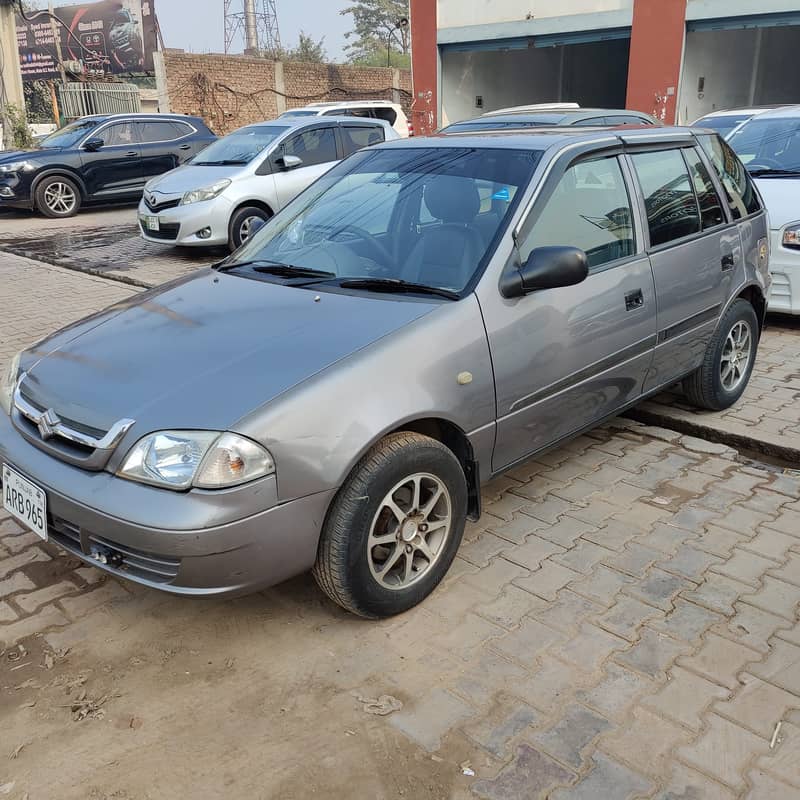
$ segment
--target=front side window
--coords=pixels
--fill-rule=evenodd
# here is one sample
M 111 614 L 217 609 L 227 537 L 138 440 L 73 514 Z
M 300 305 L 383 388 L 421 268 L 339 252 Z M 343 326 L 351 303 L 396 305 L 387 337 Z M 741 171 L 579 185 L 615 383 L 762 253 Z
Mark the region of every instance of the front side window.
M 584 250 L 588 257 L 590 268 L 598 268 L 636 253 L 631 205 L 618 158 L 605 158 L 576 163 L 566 171 L 553 192 L 539 208 L 534 210 L 535 220 L 531 228 L 520 238 L 519 246 L 521 259 L 525 262 L 533 249 L 545 246 L 572 246 Z
M 696 150 L 692 149 L 684 152 L 700 207 L 703 230 L 717 226 L 726 222 L 721 202 L 707 169 L 701 160 Z
M 337 160 L 335 133 L 334 128 L 316 128 L 298 134 L 289 138 L 283 145 L 281 155 L 291 155 L 299 157 L 302 161 L 304 167 L 327 163 Z
M 408 147 L 362 150 L 328 172 L 275 216 L 237 252 L 226 268 L 250 278 L 248 263 L 280 264 L 321 271 L 330 276 L 311 283 L 315 288 L 330 284 L 349 288 L 354 279 L 382 281 L 387 290 L 397 291 L 399 281 L 457 294 L 464 290 L 484 266 L 542 155 L 538 152 L 507 149 L 440 147 Z
M 747 170 L 730 145 L 715 135 L 698 135 L 698 139 L 714 166 L 720 178 L 726 193 L 728 203 L 735 220 L 746 217 L 760 210 L 761 206 L 759 199 Z
M 647 214 L 651 247 L 657 247 L 698 233 L 702 230 L 697 202 L 684 159 L 679 149 L 662 151 L 637 153 L 631 156 L 643 192 Z
M 244 165 L 248 163 L 270 146 L 283 134 L 289 129 L 285 126 L 269 125 L 242 128 L 212 143 L 198 156 L 190 163 L 203 166 Z
M 69 124 L 47 136 L 37 146 L 43 149 L 72 147 L 99 125 L 102 120 L 92 119 L 84 119 Z
M 120 122 L 112 125 L 101 132 L 99 136 L 103 139 L 105 147 L 114 146 L 122 146 L 134 144 L 136 141 L 133 122 Z

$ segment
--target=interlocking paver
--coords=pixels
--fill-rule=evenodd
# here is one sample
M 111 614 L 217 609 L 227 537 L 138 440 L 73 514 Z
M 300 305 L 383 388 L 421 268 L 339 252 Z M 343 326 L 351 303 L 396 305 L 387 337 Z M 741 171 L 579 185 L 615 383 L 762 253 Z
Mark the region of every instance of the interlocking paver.
M 745 796 L 745 800 L 791 800 L 798 800 L 800 796 L 800 789 L 789 785 L 764 772 L 754 770 L 748 773 L 748 777 L 751 787 Z
M 783 509 L 774 520 L 764 524 L 770 528 L 796 537 L 800 537 L 800 512 L 789 509 Z
M 583 761 L 583 752 L 599 734 L 609 729 L 611 723 L 595 712 L 580 704 L 571 704 L 566 709 L 558 721 L 548 729 L 536 733 L 531 739 L 535 746 L 552 756 L 562 763 L 574 769 L 579 769 Z
M 617 519 L 611 519 L 606 522 L 601 529 L 583 534 L 583 538 L 610 550 L 621 551 L 627 543 L 643 531 L 629 524 L 622 522 Z
M 7 598 L 13 594 L 18 592 L 36 589 L 35 585 L 21 570 L 13 573 L 8 577 L 0 581 L 0 598 Z
M 680 659 L 679 665 L 691 670 L 713 682 L 732 690 L 739 686 L 738 675 L 746 666 L 752 662 L 761 660 L 762 654 L 749 648 L 709 632 L 701 647 L 694 655 Z
M 491 753 L 500 758 L 505 758 L 510 750 L 513 741 L 530 726 L 537 722 L 540 716 L 534 709 L 520 704 L 518 700 L 508 698 L 504 698 L 493 707 L 488 715 L 480 720 L 464 728 L 465 733 Z
M 560 708 L 574 697 L 577 691 L 585 687 L 587 679 L 583 672 L 550 656 L 546 655 L 541 657 L 539 665 L 528 675 L 516 682 L 513 692 L 530 705 L 547 713 L 551 713 Z
M 731 616 L 735 613 L 733 604 L 744 594 L 751 591 L 751 587 L 733 579 L 722 575 L 710 573 L 705 576 L 705 581 L 695 590 L 683 592 L 681 596 L 687 600 L 724 615 Z
M 697 639 L 709 628 L 722 619 L 721 615 L 677 597 L 672 611 L 663 618 L 657 618 L 648 622 L 648 626 L 658 631 L 685 642 L 692 642 Z
M 69 594 L 77 592 L 78 590 L 75 584 L 68 581 L 61 581 L 61 582 L 47 586 L 39 590 L 15 596 L 14 601 L 25 613 L 33 613 L 39 607 Z
M 569 783 L 576 775 L 545 755 L 526 744 L 520 744 L 514 761 L 503 769 L 495 779 L 478 781 L 472 787 L 474 794 L 487 800 L 507 800 L 524 797 L 536 798 L 544 796 L 553 787 Z
M 643 699 L 642 704 L 658 713 L 683 725 L 694 731 L 699 731 L 702 725 L 702 712 L 716 699 L 726 699 L 731 695 L 728 690 L 676 665 L 670 670 L 668 683 L 661 688 L 655 695 Z
M 658 562 L 657 566 L 666 571 L 686 578 L 696 583 L 700 583 L 706 571 L 712 566 L 719 563 L 721 559 L 699 549 L 691 544 L 686 544 L 679 547 L 673 556 L 667 560 Z
M 523 513 L 513 514 L 513 519 L 509 522 L 500 522 L 492 523 L 488 528 L 489 531 L 497 536 L 516 544 L 520 544 L 524 543 L 527 537 L 544 527 L 546 523 L 537 519 L 533 519 L 529 516 Z
M 653 568 L 643 579 L 624 588 L 625 593 L 648 604 L 667 612 L 673 609 L 675 599 L 679 592 L 694 585 L 684 578 Z
M 560 518 L 557 522 L 550 526 L 539 531 L 537 535 L 565 548 L 571 548 L 581 536 L 596 529 L 596 527 L 568 515 Z
M 750 537 L 710 523 L 698 536 L 693 545 L 697 548 L 724 559 L 729 558 L 732 554 L 733 548 L 742 543 L 747 541 Z
M 736 796 L 732 791 L 713 781 L 700 773 L 681 764 L 674 764 L 668 783 L 653 796 L 653 800 L 735 800 Z
M 655 679 L 661 679 L 667 670 L 679 655 L 686 652 L 686 646 L 664 635 L 649 629 L 645 629 L 638 643 L 628 650 L 615 657 L 616 661 L 624 666 L 634 669 L 643 674 Z
M 506 558 L 511 561 L 525 567 L 530 570 L 536 570 L 540 568 L 544 560 L 551 556 L 565 553 L 565 548 L 539 536 L 531 535 L 524 544 L 507 553 Z
M 570 588 L 575 592 L 607 607 L 611 606 L 616 600 L 618 594 L 623 587 L 633 582 L 634 578 L 602 565 L 597 565 L 588 577 L 570 584 Z
M 763 578 L 762 588 L 756 593 L 742 596 L 742 600 L 756 607 L 782 616 L 791 621 L 795 621 L 798 603 L 800 603 L 800 586 L 787 583 L 768 575 Z
M 571 503 L 554 496 L 548 496 L 540 502 L 533 505 L 527 505 L 522 508 L 524 514 L 533 517 L 537 520 L 550 524 L 554 524 L 558 519 L 572 509 L 575 506 Z M 536 528 L 540 529 L 541 525 Z
M 775 562 L 771 559 L 767 559 L 748 551 L 735 547 L 733 555 L 728 561 L 716 564 L 712 567 L 713 571 L 754 587 L 758 587 L 762 577 L 767 570 L 776 567 Z
M 577 634 L 563 645 L 553 649 L 554 655 L 577 666 L 584 671 L 595 672 L 613 651 L 627 647 L 629 643 L 623 639 L 589 623 L 584 623 Z
M 563 635 L 550 628 L 534 619 L 525 619 L 518 629 L 492 641 L 492 646 L 495 650 L 513 658 L 527 667 L 532 667 L 537 657 L 553 644 L 560 643 L 563 639 Z
M 0 625 L 0 641 L 7 646 L 13 645 L 20 640 L 53 627 L 62 627 L 69 624 L 69 619 L 58 609 L 53 605 L 42 608 L 36 615 L 23 618 L 6 625 Z
M 642 536 L 638 537 L 637 541 L 642 545 L 660 551 L 660 558 L 672 557 L 680 551 L 686 541 L 693 539 L 694 535 L 683 529 L 669 524 L 657 523 L 650 532 Z M 698 558 L 704 556 L 708 559 L 708 555 L 699 551 L 695 551 L 700 554 Z
M 515 585 L 547 600 L 555 600 L 558 591 L 579 577 L 581 573 L 569 569 L 548 559 L 542 563 L 541 568 L 527 577 L 519 578 L 514 581 Z
M 698 534 L 707 523 L 714 519 L 716 524 L 718 524 L 718 513 L 705 508 L 690 505 L 684 507 L 670 519 L 670 524 L 674 526 L 683 528 L 692 533 Z
M 460 547 L 459 552 L 460 557 L 479 567 L 487 566 L 494 557 L 513 547 L 512 543 L 489 532 L 485 531 L 469 543 Z
M 781 689 L 754 676 L 745 673 L 739 677 L 743 685 L 729 701 L 713 705 L 715 712 L 769 740 L 778 722 L 783 719 L 787 712 L 800 706 L 800 697 Z
M 557 790 L 550 795 L 550 800 L 628 800 L 645 795 L 652 790 L 653 784 L 649 779 L 598 752 L 592 758 L 592 767 L 586 778 L 573 787 Z
M 580 582 L 560 591 L 555 602 L 546 603 L 542 600 L 542 607 L 532 614 L 540 621 L 558 630 L 572 635 L 576 633 L 585 619 L 601 612 L 604 608 L 597 603 L 572 591 L 573 586 L 581 586 Z
M 624 596 L 620 596 L 615 604 L 605 613 L 597 618 L 597 623 L 610 632 L 631 642 L 638 639 L 643 625 L 647 620 L 663 616 L 663 612 L 634 598 Z
M 4 578 L 16 570 L 24 567 L 34 562 L 45 561 L 50 561 L 50 556 L 46 553 L 40 547 L 34 546 L 14 556 L 0 560 L 0 579 Z
M 553 561 L 582 574 L 589 574 L 597 564 L 606 557 L 612 554 L 612 551 L 588 541 L 579 540 L 573 548 L 552 557 Z
M 770 649 L 769 640 L 778 630 L 783 629 L 789 624 L 786 619 L 744 602 L 737 602 L 735 606 L 735 616 L 731 619 L 715 626 L 714 631 L 739 643 L 763 653 L 767 653 Z
M 784 564 L 769 571 L 769 575 L 796 586 L 800 586 L 800 553 L 794 552 L 789 554 Z
M 800 727 L 789 722 L 784 722 L 781 726 L 777 740 L 776 747 L 758 759 L 755 765 L 760 769 L 770 773 L 785 782 L 800 789 Z
M 605 673 L 603 679 L 595 686 L 589 689 L 579 691 L 576 696 L 582 703 L 594 709 L 610 720 L 622 722 L 635 702 L 640 696 L 649 694 L 653 691 L 654 684 L 651 680 L 637 673 L 627 669 L 615 663 L 611 662 L 605 665 Z
M 651 548 L 643 546 L 635 541 L 626 546 L 622 552 L 606 559 L 605 563 L 614 569 L 637 578 L 643 577 L 651 566 L 658 560 L 663 557 L 662 553 Z
M 490 602 L 476 607 L 475 612 L 494 623 L 507 628 L 518 626 L 523 617 L 535 611 L 549 607 L 547 602 L 528 592 L 512 585 L 505 588 L 500 596 Z
M 457 725 L 475 716 L 476 711 L 451 693 L 437 686 L 425 696 L 419 698 L 413 705 L 409 704 L 389 717 L 389 723 L 428 751 L 438 750 L 444 737 Z
M 519 684 L 528 674 L 522 667 L 493 652 L 486 650 L 479 653 L 475 661 L 456 678 L 452 684 L 451 689 L 462 697 L 479 706 L 487 706 L 497 692 L 507 690 Z
M 773 643 L 769 654 L 764 660 L 748 666 L 748 672 L 792 693 L 800 695 L 800 647 L 780 639 L 775 639 Z
M 463 582 L 490 596 L 498 594 L 515 579 L 528 574 L 528 570 L 501 557 L 497 557 L 486 567 L 473 574 L 463 576 Z
M 706 715 L 706 729 L 699 739 L 677 751 L 678 757 L 686 763 L 737 790 L 744 788 L 743 769 L 754 756 L 768 751 L 769 743 L 741 727 L 713 713 Z

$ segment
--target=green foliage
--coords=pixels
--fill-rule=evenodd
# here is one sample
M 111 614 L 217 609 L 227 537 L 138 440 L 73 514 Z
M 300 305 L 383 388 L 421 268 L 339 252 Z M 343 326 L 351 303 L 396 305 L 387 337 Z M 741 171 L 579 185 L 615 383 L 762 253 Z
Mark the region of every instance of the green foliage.
M 387 48 L 385 42 L 383 47 L 375 49 L 370 54 L 361 56 L 350 60 L 352 64 L 360 66 L 379 67 L 387 67 Z M 400 69 L 410 69 L 411 65 L 411 55 L 391 50 L 389 66 Z
M 295 47 L 281 50 L 276 60 L 321 63 L 327 62 L 327 52 L 324 46 L 324 37 L 317 41 L 303 31 L 300 31 L 298 43 Z
M 13 143 L 13 147 L 20 149 L 30 148 L 33 144 L 33 139 L 30 131 L 25 113 L 13 104 L 7 104 L 5 108 L 5 116 L 10 126 Z
M 352 4 L 341 11 L 342 15 L 353 15 L 353 30 L 346 34 L 346 38 L 353 41 L 345 48 L 351 62 L 361 64 L 386 65 L 387 49 L 392 52 L 408 56 L 410 49 L 410 24 L 399 25 L 400 20 L 408 20 L 410 15 L 409 0 L 355 0 Z M 383 57 L 380 62 L 377 55 L 382 51 Z M 392 60 L 393 67 L 401 65 Z

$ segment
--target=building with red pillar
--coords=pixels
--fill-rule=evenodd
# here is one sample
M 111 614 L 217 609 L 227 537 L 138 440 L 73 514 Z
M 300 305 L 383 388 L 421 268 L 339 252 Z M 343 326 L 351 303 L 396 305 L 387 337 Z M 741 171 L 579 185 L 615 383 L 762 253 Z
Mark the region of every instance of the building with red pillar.
M 414 79 L 413 121 L 418 134 L 495 109 L 518 105 L 553 102 L 576 102 L 585 107 L 625 107 L 650 113 L 667 123 L 688 123 L 713 110 L 743 106 L 800 102 L 800 60 L 794 56 L 800 41 L 800 2 L 796 0 L 490 0 L 411 0 L 412 52 Z

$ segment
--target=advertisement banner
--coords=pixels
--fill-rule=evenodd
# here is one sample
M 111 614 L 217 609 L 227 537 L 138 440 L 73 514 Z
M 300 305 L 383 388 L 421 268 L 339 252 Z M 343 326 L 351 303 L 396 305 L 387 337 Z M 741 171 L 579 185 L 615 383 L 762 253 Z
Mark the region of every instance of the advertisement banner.
M 101 0 L 98 2 L 55 8 L 54 13 L 64 24 L 55 23 L 60 42 L 62 58 L 65 62 L 82 60 L 85 70 L 117 75 L 153 72 L 152 52 L 156 47 L 156 26 L 152 0 Z M 59 72 L 52 20 L 46 15 L 35 16 L 30 22 L 18 15 L 16 21 L 19 56 L 23 80 L 37 80 L 57 77 Z M 29 12 L 27 16 L 32 17 L 36 12 Z

